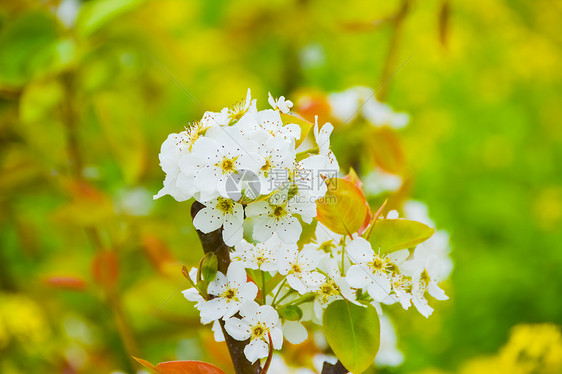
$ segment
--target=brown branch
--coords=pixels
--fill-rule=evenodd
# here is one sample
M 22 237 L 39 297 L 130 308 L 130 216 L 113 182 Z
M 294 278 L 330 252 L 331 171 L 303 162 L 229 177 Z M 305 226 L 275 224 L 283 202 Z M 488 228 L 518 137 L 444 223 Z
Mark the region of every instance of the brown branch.
M 376 95 L 378 100 L 383 101 L 386 99 L 388 92 L 387 80 L 392 76 L 398 54 L 398 48 L 403 26 L 403 21 L 411 8 L 411 0 L 402 0 L 402 4 L 400 8 L 394 16 L 392 20 L 392 33 L 385 61 L 383 67 L 380 80 L 380 88 Z
M 344 367 L 342 363 L 338 360 L 335 365 L 328 362 L 324 362 L 321 374 L 346 374 L 350 372 Z
M 244 354 L 244 349 L 248 341 L 239 341 L 229 336 L 224 327 L 224 320 L 219 320 L 232 361 L 236 374 L 259 374 L 261 371 L 259 359 L 253 364 L 248 361 Z M 213 252 L 217 256 L 218 262 L 218 270 L 223 273 L 226 274 L 230 261 L 230 248 L 224 242 L 222 236 L 222 228 L 206 234 L 196 230 L 205 253 Z M 191 207 L 191 211 L 192 219 L 205 206 L 195 200 Z
M 61 79 L 64 89 L 64 98 L 61 108 L 61 116 L 64 127 L 66 140 L 66 144 L 71 175 L 79 181 L 84 179 L 82 172 L 83 166 L 83 155 L 80 148 L 78 132 L 80 123 L 79 114 L 76 108 L 75 96 L 76 98 L 75 76 L 74 72 L 70 71 L 61 74 Z M 105 296 L 113 314 L 118 334 L 122 343 L 131 369 L 136 367 L 136 361 L 131 357 L 138 356 L 139 351 L 137 342 L 129 318 L 127 317 L 118 294 L 116 290 L 110 290 L 104 287 Z M 104 247 L 101 238 L 100 230 L 94 226 L 84 228 L 87 236 L 95 249 L 99 251 Z

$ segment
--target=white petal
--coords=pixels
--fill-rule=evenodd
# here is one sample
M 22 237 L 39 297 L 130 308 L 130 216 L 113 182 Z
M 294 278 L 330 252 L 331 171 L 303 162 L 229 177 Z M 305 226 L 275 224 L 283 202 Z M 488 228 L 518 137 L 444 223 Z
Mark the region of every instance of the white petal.
M 358 237 L 353 240 L 347 245 L 346 250 L 347 253 L 352 262 L 357 263 L 366 264 L 374 258 L 374 252 L 370 243 L 362 237 Z
M 255 221 L 253 235 L 254 239 L 259 241 L 264 242 L 271 238 L 275 231 L 277 226 L 274 220 L 266 216 L 265 216 Z
M 414 305 L 421 314 L 427 318 L 430 314 L 431 315 L 434 309 L 428 305 L 428 303 L 426 299 L 422 297 L 414 297 L 413 296 L 412 301 Z
M 245 270 L 242 264 L 238 262 L 230 264 L 227 271 L 227 275 L 228 283 L 233 287 L 239 288 L 239 287 L 247 282 L 247 275 Z
M 263 358 L 268 356 L 268 344 L 264 341 L 260 339 L 253 339 L 244 349 L 244 353 L 249 362 L 254 363 L 258 359 Z
M 222 329 L 218 320 L 215 320 L 212 326 L 212 330 L 214 334 L 214 338 L 216 342 L 224 342 L 225 340 L 225 338 Z
M 229 300 L 228 302 L 225 302 L 225 309 L 224 313 L 223 318 L 226 319 L 231 317 L 239 311 L 242 304 L 242 302 L 238 301 Z
M 430 281 L 428 285 L 427 286 L 427 290 L 431 296 L 438 300 L 445 300 L 450 299 L 446 295 L 444 291 L 439 287 L 435 281 Z
M 296 243 L 299 239 L 302 232 L 302 228 L 297 218 L 292 216 L 287 216 L 284 221 L 279 221 L 284 223 L 278 225 L 276 232 L 281 240 L 286 243 Z
M 195 185 L 199 191 L 205 191 L 212 192 L 217 191 L 219 175 L 216 173 L 218 172 L 217 168 L 213 165 L 214 166 L 208 166 L 200 169 L 196 176 L 194 181 Z
M 318 289 L 325 280 L 325 276 L 317 272 L 307 272 L 302 274 L 302 281 L 304 282 L 308 289 Z
M 249 301 L 244 303 L 240 309 L 240 313 L 245 319 L 254 321 L 258 322 L 257 316 L 259 308 L 259 306 L 256 302 L 252 301 Z
M 258 316 L 259 321 L 263 322 L 266 326 L 271 327 L 275 326 L 279 321 L 279 317 L 277 312 L 276 312 L 274 308 L 268 305 L 264 305 L 259 308 L 258 314 L 259 312 L 259 318 Z
M 270 333 L 273 345 L 273 348 L 278 350 L 282 348 L 283 340 L 283 332 L 281 328 L 281 327 L 276 326 L 276 327 L 270 329 Z
M 225 323 L 225 328 L 229 335 L 236 340 L 243 341 L 247 339 L 251 336 L 251 328 L 249 324 L 245 321 L 238 318 L 233 317 L 226 320 Z
M 196 302 L 198 303 L 204 301 L 204 299 L 203 298 L 195 288 L 192 288 L 182 291 L 182 293 L 187 300 L 192 302 Z
M 243 221 L 229 220 L 225 220 L 222 234 L 224 243 L 229 246 L 233 246 L 237 244 L 243 237 Z
M 299 292 L 299 294 L 304 294 L 308 292 L 309 291 L 307 287 L 304 283 L 297 275 L 293 274 L 289 274 L 286 278 L 290 286 L 290 287 Z
M 368 287 L 367 290 L 370 296 L 377 301 L 381 301 L 385 299 L 389 295 L 391 288 L 391 283 L 389 277 L 381 274 L 373 274 L 374 278 L 373 278 L 371 283 Z
M 209 233 L 216 230 L 222 226 L 224 219 L 220 213 L 213 209 L 209 207 L 205 207 L 198 212 L 193 220 L 193 223 L 196 229 L 197 229 L 204 233 Z
M 282 331 L 285 338 L 289 343 L 294 344 L 299 344 L 303 342 L 307 339 L 308 335 L 306 328 L 300 323 L 295 321 L 288 321 L 283 324 Z
M 308 249 L 304 249 L 298 253 L 298 261 L 301 265 L 304 270 L 312 270 L 316 268 L 321 258 L 321 254 L 318 250 Z
M 219 272 L 217 272 L 215 279 L 209 283 L 207 291 L 209 294 L 217 296 L 224 292 L 227 289 L 228 285 L 228 281 L 226 277 L 223 273 Z M 195 283 L 195 279 L 191 279 L 194 281 Z
M 256 297 L 258 292 L 258 288 L 257 285 L 252 282 L 247 282 L 247 283 L 241 286 L 239 290 L 239 297 L 241 301 L 242 302 L 249 301 L 253 301 Z
M 196 140 L 192 147 L 192 154 L 196 155 L 204 164 L 209 165 L 213 165 L 219 162 L 222 156 L 221 146 L 217 142 L 213 140 L 208 137 L 201 137 Z
M 199 159 L 193 154 L 189 154 L 181 157 L 178 161 L 178 165 L 182 173 L 188 176 L 192 177 L 200 170 Z
M 220 298 L 217 298 L 201 303 L 199 309 L 200 309 L 201 323 L 206 324 L 223 317 L 226 310 L 226 305 Z
M 245 210 L 246 214 L 248 217 L 252 217 L 261 215 L 265 215 L 269 214 L 271 209 L 269 205 L 266 201 L 259 201 L 257 202 L 251 203 L 246 206 Z
M 350 286 L 356 288 L 362 288 L 366 286 L 371 282 L 371 278 L 372 274 L 368 269 L 361 265 L 353 265 L 347 272 L 346 279 Z
M 394 264 L 400 264 L 406 260 L 410 255 L 410 253 L 408 249 L 405 249 L 401 250 L 395 251 L 389 254 L 389 257 Z

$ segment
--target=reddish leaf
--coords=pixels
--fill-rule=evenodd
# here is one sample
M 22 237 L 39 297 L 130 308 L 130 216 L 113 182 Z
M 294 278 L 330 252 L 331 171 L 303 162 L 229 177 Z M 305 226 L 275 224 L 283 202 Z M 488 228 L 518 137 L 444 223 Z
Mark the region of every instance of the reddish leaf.
M 56 288 L 74 290 L 83 290 L 87 287 L 85 281 L 79 278 L 71 276 L 55 276 L 45 279 L 45 283 Z
M 155 366 L 149 362 L 145 360 L 134 357 L 133 358 L 138 362 L 145 367 L 150 369 L 159 374 L 225 374 L 224 371 L 213 365 L 199 361 L 172 361 L 160 363 Z
M 156 371 L 156 367 L 151 363 L 150 362 L 143 359 L 138 358 L 133 356 L 133 360 L 134 359 L 143 366 L 154 371 Z
M 325 94 L 321 93 L 310 93 L 306 94 L 302 94 L 297 101 L 297 112 L 305 119 L 310 122 L 314 123 L 316 115 L 319 119 L 319 123 L 324 123 L 331 120 L 331 110 L 330 105 Z
M 119 273 L 119 266 L 116 254 L 112 251 L 100 251 L 95 257 L 92 263 L 92 273 L 95 281 L 107 290 L 114 289 L 118 279 Z
M 142 243 L 145 253 L 153 266 L 162 274 L 166 274 L 167 265 L 175 262 L 172 254 L 165 243 L 161 239 L 156 236 L 151 234 L 147 234 L 142 236 Z
M 401 144 L 397 134 L 393 129 L 385 125 L 384 127 L 374 130 L 370 149 L 373 157 L 377 165 L 387 172 L 393 174 L 401 174 L 405 166 L 405 162 Z
M 351 182 L 361 189 L 363 184 L 360 180 L 357 174 L 353 168 L 350 168 L 350 170 L 348 174 L 342 178 Z
M 332 231 L 344 235 L 351 235 L 361 229 L 370 213 L 367 202 L 360 188 L 356 185 L 348 180 L 340 178 L 333 178 L 326 181 L 328 188 L 326 195 L 321 199 L 317 201 L 317 219 Z
M 351 182 L 356 185 L 359 189 L 361 189 L 363 184 L 361 181 L 353 168 L 350 168 L 349 174 L 342 178 Z M 367 214 L 361 226 L 358 231 L 360 235 L 368 228 L 370 223 L 371 223 L 373 217 L 369 205 L 368 208 Z

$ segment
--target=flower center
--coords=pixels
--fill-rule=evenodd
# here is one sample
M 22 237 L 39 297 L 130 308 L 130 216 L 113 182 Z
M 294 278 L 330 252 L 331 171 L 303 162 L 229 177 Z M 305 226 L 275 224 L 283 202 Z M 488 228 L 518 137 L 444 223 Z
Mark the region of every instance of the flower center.
M 431 280 L 429 275 L 425 269 L 424 269 L 423 273 L 422 271 L 420 282 L 421 281 L 425 283 L 425 285 L 429 284 L 430 280 Z
M 231 125 L 233 123 L 232 122 L 240 120 L 244 115 L 247 111 L 246 102 L 247 101 L 243 100 L 232 108 L 228 110 L 228 116 L 230 120 Z
M 377 257 L 373 261 L 368 264 L 371 269 L 375 271 L 379 271 L 384 269 L 384 264 L 383 260 Z
M 190 152 L 192 147 L 192 146 L 199 137 L 204 131 L 204 130 L 200 122 L 195 122 L 193 123 L 189 123 L 185 128 L 184 132 L 180 133 L 180 137 L 179 141 L 176 145 L 181 147 L 185 145 Z
M 238 301 L 236 290 L 229 288 L 222 294 L 222 297 L 226 299 L 228 302 L 233 301 Z
M 220 167 L 223 173 L 224 174 L 226 174 L 235 171 L 234 166 L 234 161 L 236 160 L 226 157 L 224 157 L 222 162 L 220 163 Z
M 231 214 L 233 213 L 234 203 L 232 200 L 220 197 L 219 196 L 218 201 L 216 208 L 219 210 L 224 214 Z
M 301 272 L 302 271 L 299 265 L 297 264 L 293 264 L 291 269 L 293 273 L 297 273 L 297 274 Z
M 263 323 L 259 322 L 258 323 L 257 325 L 253 326 L 252 331 L 251 339 L 260 339 L 265 338 L 266 332 L 267 334 L 268 329 Z
M 320 291 L 323 295 L 331 295 L 334 289 L 333 288 L 330 284 L 325 284 L 321 286 Z
M 283 217 L 287 214 L 287 212 L 283 206 L 279 205 L 275 206 L 272 206 L 273 210 L 272 211 L 272 216 L 277 219 L 279 219 Z
M 265 172 L 263 173 L 267 176 L 268 171 L 271 169 L 272 165 L 270 157 L 267 157 L 265 160 L 265 164 L 261 167 L 260 171 Z

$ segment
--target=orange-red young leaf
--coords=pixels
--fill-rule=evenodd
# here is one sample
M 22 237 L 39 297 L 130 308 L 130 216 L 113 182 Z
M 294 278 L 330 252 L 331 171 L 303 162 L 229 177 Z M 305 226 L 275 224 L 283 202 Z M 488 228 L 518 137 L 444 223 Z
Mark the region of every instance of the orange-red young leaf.
M 336 233 L 344 235 L 351 235 L 361 229 L 370 213 L 367 202 L 360 188 L 356 185 L 348 180 L 340 178 L 327 179 L 328 190 L 325 196 L 321 199 L 317 201 L 317 219 L 329 229 Z
M 307 93 L 300 95 L 296 103 L 296 110 L 302 117 L 308 121 L 313 122 L 315 121 L 315 116 L 319 117 L 319 123 L 323 123 L 327 121 L 332 121 L 331 114 L 331 109 L 327 97 L 324 93 L 317 93 L 313 92 L 311 93 Z
M 403 172 L 405 164 L 404 156 L 400 140 L 396 132 L 391 127 L 386 126 L 373 130 L 371 141 L 370 151 L 377 165 L 382 168 L 385 172 L 393 174 L 400 174 Z
M 171 361 L 160 363 L 155 366 L 148 361 L 138 358 L 132 357 L 138 362 L 145 367 L 152 370 L 156 373 L 161 374 L 225 374 L 225 372 L 219 368 L 211 364 L 199 361 Z
M 63 289 L 73 290 L 77 290 L 81 291 L 86 288 L 86 284 L 84 280 L 77 277 L 71 276 L 53 276 L 45 279 L 45 283 L 53 287 Z
M 111 290 L 116 286 L 119 275 L 119 266 L 116 254 L 112 251 L 100 251 L 95 257 L 92 263 L 92 273 L 95 281 L 107 290 Z

